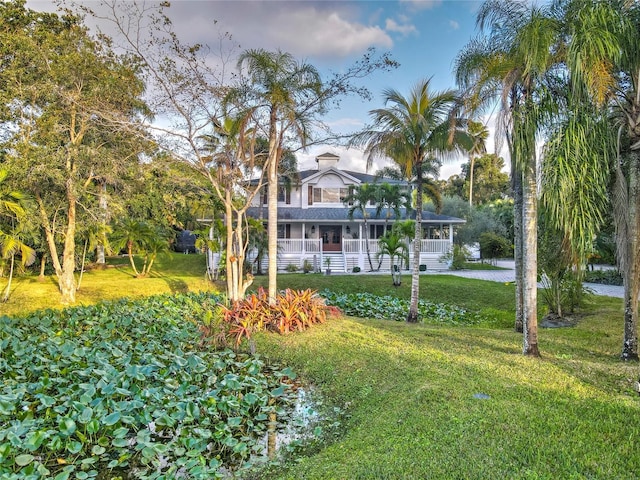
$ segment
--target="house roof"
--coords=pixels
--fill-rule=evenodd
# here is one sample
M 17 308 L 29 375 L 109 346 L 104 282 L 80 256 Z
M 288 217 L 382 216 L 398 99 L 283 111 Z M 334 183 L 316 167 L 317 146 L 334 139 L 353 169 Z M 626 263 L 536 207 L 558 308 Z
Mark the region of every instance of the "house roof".
M 378 178 L 374 175 L 358 172 L 333 168 L 334 171 L 338 174 L 343 173 L 356 179 L 361 183 L 378 183 L 401 184 L 403 185 L 407 183 L 406 181 L 387 178 Z M 330 169 L 324 170 L 311 169 L 298 172 L 300 183 L 304 183 L 306 179 L 320 173 L 325 173 Z
M 305 209 L 294 207 L 278 207 L 278 221 L 285 222 L 302 222 L 306 221 L 323 222 L 346 222 L 350 221 L 348 208 L 314 207 Z M 435 224 L 446 223 L 461 224 L 466 222 L 460 218 L 423 211 L 422 216 L 422 222 Z M 378 217 L 376 217 L 376 208 L 366 208 L 368 221 L 383 221 L 387 215 L 387 209 L 383 209 Z M 247 210 L 247 215 L 254 218 L 258 218 L 262 211 L 262 215 L 266 220 L 267 213 L 266 208 L 252 207 Z M 400 209 L 401 219 L 415 219 L 415 212 L 412 212 L 407 218 L 405 209 Z M 353 216 L 353 221 L 362 221 L 363 217 L 361 211 L 354 211 Z M 390 218 L 394 220 L 394 214 L 390 211 Z

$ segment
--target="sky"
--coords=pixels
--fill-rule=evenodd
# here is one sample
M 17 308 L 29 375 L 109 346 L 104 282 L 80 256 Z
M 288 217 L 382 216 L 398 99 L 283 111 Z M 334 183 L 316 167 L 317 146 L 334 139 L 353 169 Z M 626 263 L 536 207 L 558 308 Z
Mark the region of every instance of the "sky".
M 338 131 L 355 131 L 369 121 L 369 110 L 383 107 L 382 96 L 383 89 L 394 88 L 405 96 L 420 79 L 431 78 L 431 87 L 437 91 L 456 87 L 452 69 L 456 56 L 476 34 L 475 17 L 481 2 L 477 0 L 346 0 L 342 1 L 320 0 L 173 0 L 168 11 L 180 39 L 187 43 L 217 44 L 219 30 L 228 31 L 241 50 L 260 48 L 289 52 L 298 59 L 314 65 L 326 79 L 330 72 L 340 71 L 353 63 L 371 47 L 375 47 L 378 53 L 389 52 L 392 58 L 400 63 L 400 67 L 390 72 L 378 72 L 362 81 L 372 93 L 371 101 L 352 98 L 342 103 L 340 110 L 330 111 L 324 120 Z M 315 156 L 328 151 L 340 156 L 340 168 L 365 172 L 366 163 L 361 151 L 331 146 L 314 146 L 298 154 L 300 169 L 315 168 Z M 441 179 L 460 172 L 460 164 L 466 159 L 460 158 L 444 164 L 440 173 Z M 33 0 L 26 3 L 29 8 L 53 10 L 53 2 Z M 493 152 L 493 141 L 490 137 L 486 150 Z M 485 118 L 491 133 L 494 119 Z M 377 161 L 372 171 L 386 164 Z

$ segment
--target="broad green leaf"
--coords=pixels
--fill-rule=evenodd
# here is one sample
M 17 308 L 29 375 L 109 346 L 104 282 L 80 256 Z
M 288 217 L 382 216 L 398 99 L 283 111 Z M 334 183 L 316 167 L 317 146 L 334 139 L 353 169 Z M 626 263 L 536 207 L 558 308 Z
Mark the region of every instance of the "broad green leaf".
M 101 421 L 104 425 L 110 426 L 113 425 L 119 421 L 121 416 L 120 412 L 116 411 L 102 418 Z
M 35 458 L 33 455 L 29 454 L 23 454 L 15 457 L 15 461 L 16 465 L 21 466 L 25 466 L 31 463 Z
M 78 420 L 80 423 L 85 424 L 89 423 L 92 419 L 93 414 L 93 410 L 91 407 L 88 407 L 84 408 L 80 415 L 79 414 Z
M 59 428 L 60 433 L 65 436 L 71 436 L 75 432 L 77 428 L 76 423 L 73 419 L 69 418 L 63 418 L 60 423 Z

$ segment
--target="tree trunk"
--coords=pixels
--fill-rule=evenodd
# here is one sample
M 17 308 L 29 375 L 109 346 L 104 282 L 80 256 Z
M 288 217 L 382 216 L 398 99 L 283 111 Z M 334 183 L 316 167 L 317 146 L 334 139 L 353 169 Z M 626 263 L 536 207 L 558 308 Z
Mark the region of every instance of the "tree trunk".
M 365 248 L 367 256 L 368 261 L 370 266 L 370 271 L 374 271 L 373 265 L 372 262 L 370 250 L 369 241 L 368 227 L 366 219 L 367 214 L 366 209 L 366 205 L 364 209 L 363 207 L 363 224 L 364 230 Z
M 622 253 L 626 257 L 623 264 L 624 288 L 624 334 L 621 358 L 626 361 L 635 361 L 639 360 L 638 351 L 638 295 L 640 291 L 640 253 L 638 249 L 640 245 L 640 198 L 640 153 L 632 152 L 629 157 L 629 164 L 628 187 L 626 220 L 627 224 L 626 235 L 626 249 Z
M 411 292 L 411 296 L 409 312 L 407 318 L 408 323 L 418 323 L 418 307 L 420 274 L 419 270 L 420 260 L 420 252 L 422 233 L 422 194 L 423 190 L 422 185 L 422 164 L 417 162 L 416 167 L 416 219 L 413 249 L 413 260 Z
M 76 200 L 75 189 L 72 177 L 67 180 L 67 198 L 68 204 L 67 225 L 64 242 L 62 270 L 62 274 L 59 279 L 62 304 L 71 304 L 75 303 L 76 297 L 76 290 L 77 288 L 75 278 L 75 244 L 76 210 Z
M 46 254 L 43 254 L 41 258 L 40 267 L 40 271 L 38 279 L 40 281 L 44 281 L 45 277 L 46 259 Z
M 522 175 L 516 171 L 512 171 L 512 180 L 514 199 L 514 251 L 516 287 L 515 292 L 515 305 L 516 309 L 515 324 L 514 328 L 516 332 L 523 333 L 523 320 L 524 316 L 523 299 L 523 287 L 524 283 L 523 278 L 523 204 Z
M 127 244 L 127 251 L 130 264 L 134 273 L 135 278 L 136 277 L 140 276 L 140 274 L 137 269 L 135 263 L 133 253 L 133 244 L 130 240 Z
M 3 293 L 1 301 L 3 302 L 3 303 L 8 301 L 10 295 L 10 291 L 12 282 L 13 272 L 14 272 L 15 254 L 12 254 L 11 258 L 10 269 L 7 286 L 6 287 Z
M 234 235 L 233 228 L 233 218 L 231 206 L 231 193 L 229 189 L 227 189 L 225 199 L 225 212 L 226 234 L 226 266 L 227 294 L 230 301 L 234 302 L 239 300 L 236 275 L 234 269 L 234 264 L 233 260 L 234 254 L 234 246 L 233 239 Z
M 77 284 L 77 290 L 80 290 L 83 277 L 86 256 L 88 245 L 88 240 L 87 238 L 84 245 L 82 258 L 81 267 L 79 278 Z
M 100 186 L 99 197 L 100 219 L 103 225 L 106 225 L 108 221 L 108 208 L 106 190 L 106 182 L 102 181 Z M 96 263 L 104 265 L 106 263 L 105 252 L 105 246 L 99 242 L 96 248 Z
M 534 156 L 523 167 L 524 171 L 523 180 L 523 233 L 522 237 L 523 257 L 523 354 L 530 356 L 539 357 L 537 326 L 537 198 L 536 165 Z
M 474 169 L 474 164 L 475 158 L 474 156 L 470 156 L 470 161 L 469 188 L 469 205 L 471 208 L 473 201 L 472 199 L 473 193 Z
M 267 199 L 268 207 L 268 223 L 267 227 L 268 243 L 268 292 L 270 305 L 275 302 L 277 291 L 277 249 L 278 245 L 277 230 L 277 225 L 278 221 L 277 216 L 278 206 L 277 208 L 278 186 L 277 170 L 278 146 L 275 137 L 275 132 L 273 132 L 270 139 L 269 152 L 269 158 L 267 167 L 268 171 Z

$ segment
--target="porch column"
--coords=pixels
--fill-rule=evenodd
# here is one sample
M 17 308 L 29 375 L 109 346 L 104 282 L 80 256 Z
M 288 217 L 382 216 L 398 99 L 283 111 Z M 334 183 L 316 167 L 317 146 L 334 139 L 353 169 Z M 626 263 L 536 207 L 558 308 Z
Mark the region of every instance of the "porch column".
M 301 233 L 302 241 L 302 254 L 304 255 L 306 252 L 306 224 L 304 221 L 302 224 L 302 235 Z

